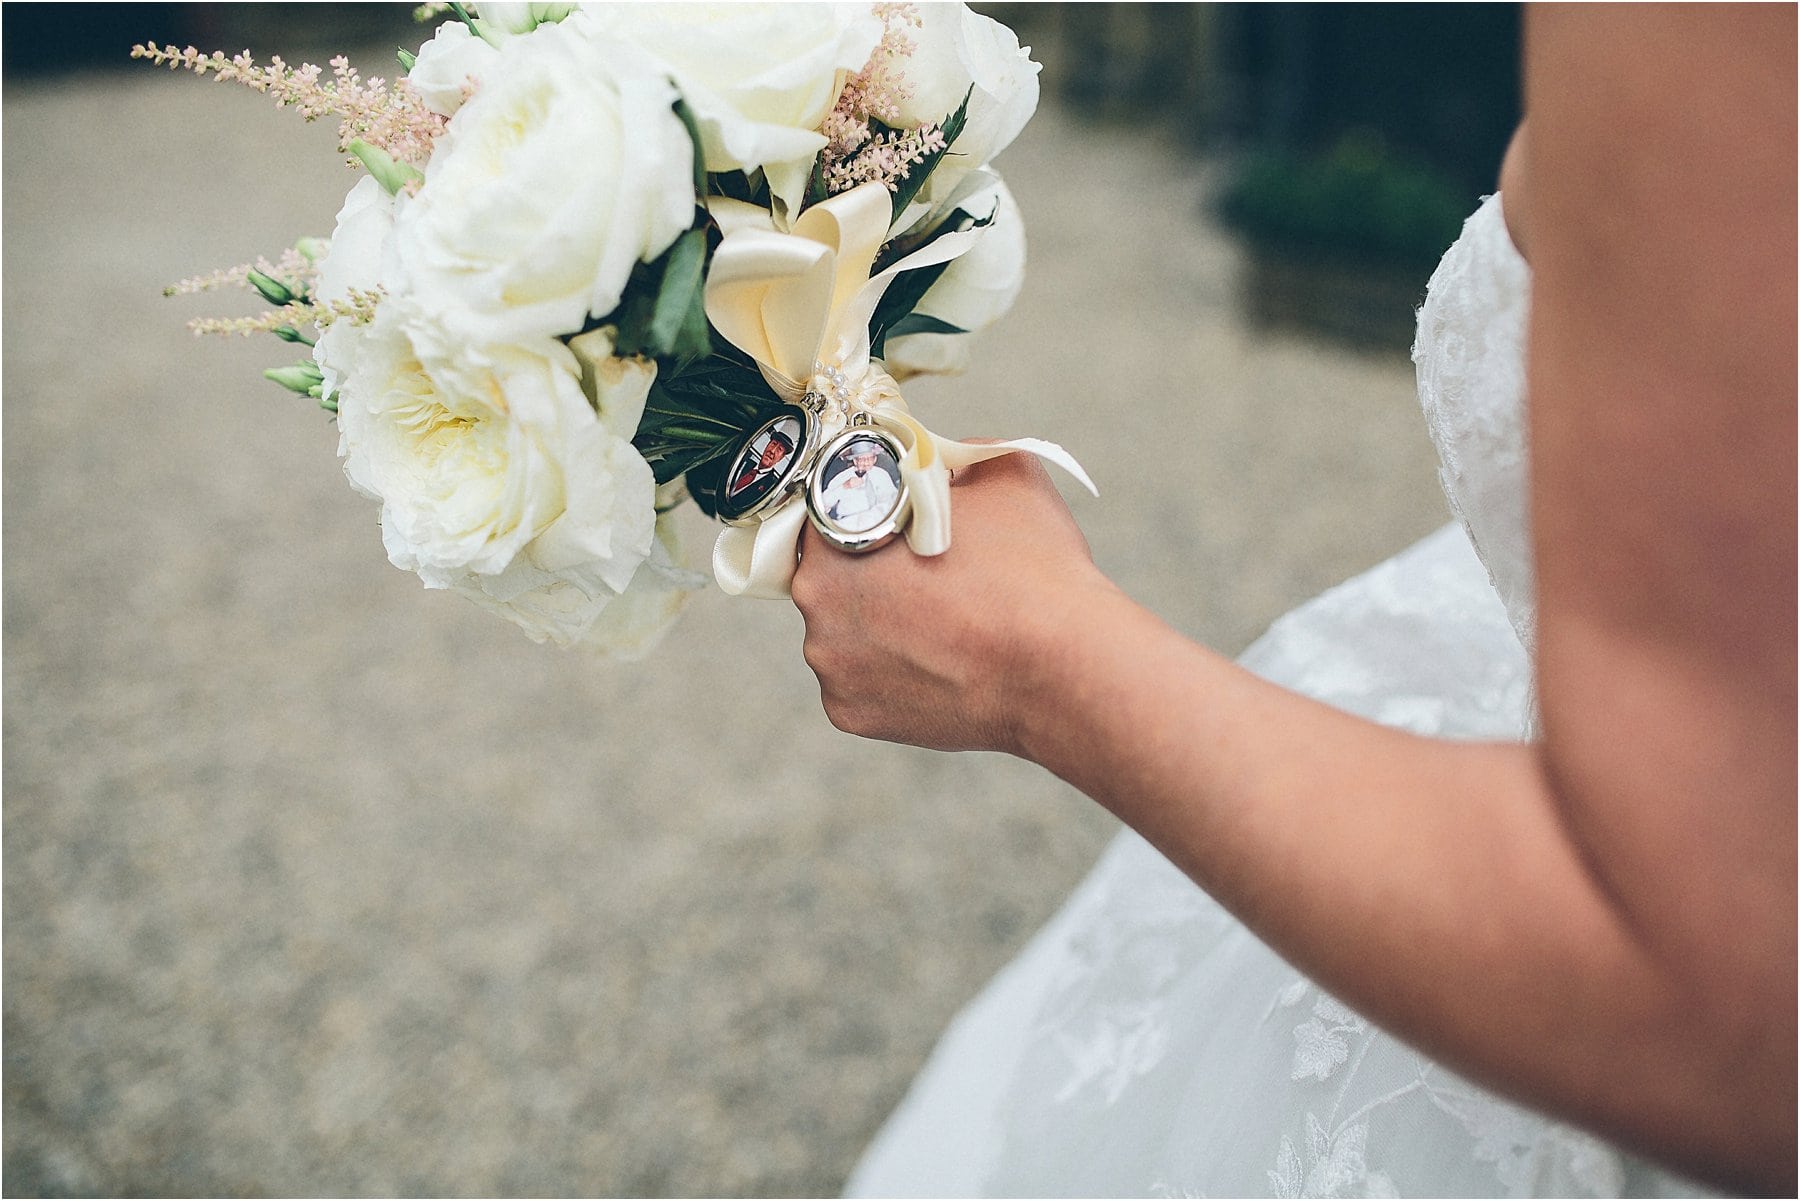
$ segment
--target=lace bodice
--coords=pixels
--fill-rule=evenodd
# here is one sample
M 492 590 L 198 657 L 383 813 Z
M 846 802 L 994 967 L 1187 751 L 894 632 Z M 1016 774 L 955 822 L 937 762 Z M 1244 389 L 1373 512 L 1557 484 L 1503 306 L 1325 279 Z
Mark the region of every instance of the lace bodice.
M 1420 403 L 1440 460 L 1440 478 L 1445 495 L 1479 556 L 1522 644 L 1529 652 L 1534 646 L 1535 612 L 1528 507 L 1525 414 L 1525 348 L 1530 271 L 1512 243 L 1505 224 L 1500 194 L 1485 200 L 1431 276 L 1427 297 L 1419 312 L 1413 355 Z

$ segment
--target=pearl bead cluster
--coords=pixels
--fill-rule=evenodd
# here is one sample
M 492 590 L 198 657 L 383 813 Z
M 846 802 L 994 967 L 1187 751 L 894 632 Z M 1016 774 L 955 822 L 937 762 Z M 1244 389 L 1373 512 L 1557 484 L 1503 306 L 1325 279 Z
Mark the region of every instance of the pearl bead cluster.
M 849 378 L 840 366 L 830 365 L 818 360 L 814 365 L 813 388 L 840 408 L 847 408 L 851 398 L 852 392 Z

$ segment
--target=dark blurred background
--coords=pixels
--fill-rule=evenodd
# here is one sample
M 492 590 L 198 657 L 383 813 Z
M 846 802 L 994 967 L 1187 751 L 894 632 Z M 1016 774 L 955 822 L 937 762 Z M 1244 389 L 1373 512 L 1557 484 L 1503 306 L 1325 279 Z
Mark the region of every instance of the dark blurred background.
M 1252 258 L 1244 277 L 1245 303 L 1254 319 L 1373 345 L 1403 344 L 1411 336 L 1407 291 L 1453 239 L 1475 199 L 1491 190 L 1518 112 L 1519 7 L 1505 4 L 1012 4 L 976 5 L 1014 28 L 1044 64 L 1044 90 L 1093 120 L 1167 125 L 1177 146 L 1225 163 L 1213 193 L 1198 198 L 1242 238 Z M 12 4 L 4 8 L 5 73 L 12 78 L 91 68 L 128 70 L 130 45 L 148 39 L 213 48 L 229 30 L 265 53 L 319 57 L 346 45 L 412 44 L 420 37 L 412 5 Z

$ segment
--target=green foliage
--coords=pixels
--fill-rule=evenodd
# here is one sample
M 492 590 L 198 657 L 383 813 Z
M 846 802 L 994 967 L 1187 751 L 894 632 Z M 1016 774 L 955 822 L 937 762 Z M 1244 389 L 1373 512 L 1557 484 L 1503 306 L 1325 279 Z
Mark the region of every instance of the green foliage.
M 1473 199 L 1439 173 L 1390 154 L 1378 138 L 1362 135 L 1343 138 L 1328 156 L 1306 159 L 1284 154 L 1266 154 L 1248 161 L 1220 200 L 1219 211 L 1224 220 L 1255 246 L 1278 251 L 1407 266 L 1430 266 L 1455 239 Z
M 685 128 L 689 136 L 692 149 L 694 178 L 697 197 L 705 197 L 708 180 L 701 138 L 696 117 L 684 98 L 677 98 L 673 105 L 673 111 Z
M 887 337 L 912 333 L 935 332 L 967 332 L 914 311 L 927 291 L 942 275 L 950 263 L 944 262 L 904 272 L 891 283 L 872 315 L 870 324 L 871 356 L 878 358 L 884 357 Z M 984 227 L 992 223 L 994 213 L 978 218 L 960 207 L 923 238 L 890 244 L 875 265 L 877 273 L 898 260 L 925 247 L 946 234 Z M 926 327 L 926 322 L 935 322 L 940 328 Z
M 635 267 L 619 309 L 588 326 L 614 325 L 616 354 L 654 357 L 659 365 L 633 444 L 651 465 L 658 485 L 686 476 L 689 492 L 703 512 L 713 515 L 730 452 L 745 433 L 771 418 L 783 405 L 748 356 L 713 336 L 703 309 L 706 265 L 720 235 L 701 207 L 691 228 L 655 261 Z M 942 274 L 945 263 L 905 273 L 889 287 L 870 324 L 874 354 L 879 355 L 889 334 L 964 332 L 948 323 L 914 311 L 921 297 Z M 698 197 L 724 196 L 767 207 L 770 197 L 766 180 L 738 171 L 707 174 L 701 153 L 698 126 L 686 102 L 677 100 L 674 110 L 687 128 L 695 149 L 695 181 Z M 877 271 L 952 231 L 978 227 L 992 221 L 959 209 L 927 234 L 886 247 Z M 914 199 L 945 152 L 939 150 L 914 169 L 893 199 L 896 217 Z M 947 149 L 964 128 L 971 91 L 944 124 Z M 805 205 L 825 199 L 823 177 L 816 162 Z
M 652 388 L 633 444 L 652 466 L 658 485 L 687 474 L 691 491 L 709 514 L 706 468 L 724 471 L 723 458 L 738 438 L 773 415 L 782 405 L 753 363 L 734 349 L 674 364 L 660 372 Z
M 962 334 L 969 331 L 943 320 L 923 313 L 913 312 L 902 318 L 884 333 L 889 337 L 901 337 L 913 334 Z
M 771 193 L 766 181 L 759 170 L 754 181 L 741 170 L 709 174 L 706 178 L 706 194 L 726 197 L 768 209 L 771 204 Z
M 704 306 L 704 272 L 707 244 L 705 229 L 693 229 L 679 237 L 667 253 L 662 283 L 653 307 L 648 332 L 648 341 L 655 354 L 681 357 L 704 355 L 712 347 Z
M 681 235 L 662 256 L 648 264 L 637 264 L 625 292 L 626 299 L 617 311 L 598 321 L 590 322 L 588 329 L 611 323 L 617 327 L 616 345 L 618 354 L 647 356 L 659 359 L 701 357 L 712 351 L 712 342 L 704 311 L 703 274 L 706 260 L 708 230 L 696 227 Z
M 942 124 L 945 140 L 945 147 L 928 155 L 902 180 L 893 196 L 893 215 L 897 220 L 922 188 L 945 154 L 951 152 L 955 142 L 966 125 L 968 107 L 973 91 L 972 83 L 959 107 Z

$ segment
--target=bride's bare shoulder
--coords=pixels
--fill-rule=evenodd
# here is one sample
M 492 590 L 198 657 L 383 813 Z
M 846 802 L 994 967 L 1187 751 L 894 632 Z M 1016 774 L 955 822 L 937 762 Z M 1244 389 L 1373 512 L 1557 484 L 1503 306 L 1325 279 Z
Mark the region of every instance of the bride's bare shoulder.
M 1521 256 L 1529 263 L 1529 233 L 1530 191 L 1526 168 L 1527 158 L 1525 147 L 1528 130 L 1527 123 L 1522 121 L 1515 131 L 1502 162 L 1498 183 L 1503 198 L 1502 213 L 1510 239 Z

